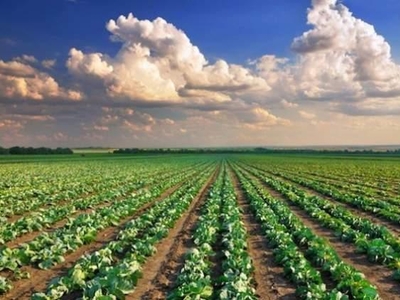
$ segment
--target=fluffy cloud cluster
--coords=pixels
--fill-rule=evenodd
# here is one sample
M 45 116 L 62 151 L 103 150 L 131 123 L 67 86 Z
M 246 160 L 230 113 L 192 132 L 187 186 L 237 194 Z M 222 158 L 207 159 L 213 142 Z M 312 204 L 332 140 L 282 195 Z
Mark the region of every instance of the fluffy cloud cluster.
M 37 63 L 37 60 L 32 56 L 27 56 L 26 55 L 7 62 L 0 60 L 0 93 L 1 97 L 14 99 L 18 98 L 27 99 L 39 100 L 55 98 L 60 98 L 72 100 L 79 100 L 83 97 L 80 92 L 60 87 L 56 80 L 48 74 L 39 70 L 30 64 Z
M 110 20 L 106 26 L 111 35 L 111 41 L 123 43 L 116 57 L 109 57 L 100 53 L 92 53 L 84 54 L 81 50 L 71 49 L 67 65 L 70 72 L 83 78 L 88 76 L 99 79 L 109 96 L 113 98 L 124 98 L 135 101 L 170 102 L 219 102 L 230 101 L 234 95 L 241 94 L 247 91 L 268 91 L 269 87 L 265 80 L 255 75 L 248 69 L 242 66 L 229 64 L 223 60 L 219 60 L 214 64 L 209 64 L 198 47 L 194 46 L 185 33 L 163 19 L 158 18 L 153 21 L 139 20 L 130 14 L 126 17 L 121 15 L 116 21 Z
M 335 0 L 313 0 L 313 6 L 308 12 L 308 22 L 313 28 L 293 40 L 292 49 L 299 54 L 300 60 L 292 73 L 299 88 L 299 94 L 303 93 L 304 97 L 314 99 L 343 100 L 347 101 L 358 100 L 364 100 L 368 101 L 372 98 L 381 99 L 381 105 L 385 104 L 385 98 L 400 97 L 400 67 L 392 59 L 390 46 L 381 35 L 377 34 L 373 26 L 353 16 L 349 9 Z

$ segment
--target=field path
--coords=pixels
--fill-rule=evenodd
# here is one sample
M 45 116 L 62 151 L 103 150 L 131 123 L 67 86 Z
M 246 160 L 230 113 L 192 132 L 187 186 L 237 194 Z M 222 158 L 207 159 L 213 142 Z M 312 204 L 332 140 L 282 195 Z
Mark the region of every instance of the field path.
M 214 182 L 220 170 L 219 165 L 191 203 L 188 209 L 171 230 L 166 238 L 156 245 L 157 253 L 147 260 L 143 267 L 143 277 L 138 281 L 137 286 L 133 293 L 126 296 L 126 299 L 136 300 L 139 299 L 165 299 L 167 295 L 172 288 L 181 268 L 183 267 L 185 256 L 188 250 L 194 246 L 192 239 L 192 233 L 194 232 L 197 221 L 200 215 L 200 210 L 207 198 L 208 190 Z

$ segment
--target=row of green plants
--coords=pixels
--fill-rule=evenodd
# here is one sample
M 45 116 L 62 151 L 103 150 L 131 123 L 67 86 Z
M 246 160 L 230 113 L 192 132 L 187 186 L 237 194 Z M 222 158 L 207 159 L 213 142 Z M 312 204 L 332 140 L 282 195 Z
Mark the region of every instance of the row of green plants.
M 168 235 L 170 230 L 181 216 L 187 211 L 190 205 L 210 175 L 211 170 L 209 168 L 198 176 L 190 179 L 182 186 L 172 194 L 162 201 L 158 202 L 139 216 L 129 222 L 116 238 L 101 249 L 90 254 L 85 255 L 78 260 L 65 276 L 60 277 L 51 282 L 46 292 L 33 294 L 31 299 L 40 300 L 48 300 L 59 299 L 64 296 L 78 291 L 82 299 L 125 299 L 125 295 L 132 292 L 142 274 L 142 267 L 148 257 L 156 252 L 156 244 Z
M 390 203 L 394 205 L 400 205 L 400 198 L 398 197 L 391 196 L 380 190 L 369 188 L 364 185 L 360 184 L 355 184 L 346 181 L 342 179 L 329 179 L 322 177 L 313 175 L 309 175 L 302 173 L 301 176 L 302 180 L 310 182 L 313 182 L 329 186 L 335 188 L 340 192 L 355 194 L 365 197 L 374 199 Z M 299 174 L 289 170 L 281 170 L 280 175 L 288 176 L 297 178 Z
M 58 164 L 52 168 L 53 164 L 36 165 L 33 170 L 29 164 L 22 164 L 23 170 L 19 164 L 12 164 L 13 168 L 9 172 L 5 172 L 1 179 L 6 182 L 11 181 L 7 188 L 0 190 L 0 223 L 6 223 L 8 218 L 15 215 L 19 215 L 47 208 L 53 206 L 58 206 L 60 202 L 67 202 L 74 199 L 81 198 L 114 188 L 118 186 L 122 186 L 133 181 L 140 182 L 143 177 L 147 177 L 151 175 L 157 176 L 163 173 L 202 164 L 204 161 L 189 160 L 176 163 L 167 162 L 153 163 L 140 162 L 133 164 L 123 164 L 119 162 L 112 165 L 104 162 L 96 164 L 88 162 L 82 164 L 73 165 L 66 169 Z M 26 186 L 18 186 L 19 181 L 26 182 Z M 5 165 L 5 169 L 8 170 L 9 166 Z
M 377 215 L 387 220 L 400 224 L 400 206 L 384 201 L 367 197 L 352 193 L 348 191 L 344 190 L 342 191 L 329 185 L 314 181 L 305 179 L 301 177 L 292 175 L 290 176 L 284 173 L 280 172 L 273 172 L 272 174 L 276 175 L 301 185 L 312 189 L 326 196 L 332 197 L 336 201 L 348 204 L 361 210 L 367 212 Z
M 133 194 L 121 201 L 114 203 L 107 207 L 104 207 L 86 214 L 82 214 L 75 218 L 71 218 L 64 226 L 50 233 L 43 233 L 31 241 L 16 248 L 11 249 L 6 247 L 0 250 L 0 271 L 7 270 L 14 273 L 13 278 L 17 280 L 30 275 L 22 272 L 20 268 L 25 265 L 35 265 L 42 269 L 47 269 L 64 261 L 64 255 L 72 252 L 84 245 L 94 241 L 99 231 L 111 226 L 117 226 L 122 219 L 134 214 L 140 208 L 147 203 L 157 198 L 167 189 L 181 182 L 190 179 L 191 173 L 185 174 L 181 173 L 174 177 L 170 177 L 166 180 L 156 185 L 137 194 Z M 212 167 L 208 167 L 200 170 L 201 174 L 208 173 Z
M 254 267 L 250 256 L 248 252 L 247 239 L 247 232 L 241 217 L 242 212 L 239 208 L 237 197 L 230 177 L 227 172 L 224 179 L 224 184 L 222 192 L 222 211 L 221 215 L 222 225 L 222 270 L 223 274 L 220 280 L 220 285 L 217 299 L 246 299 L 248 300 L 257 299 L 252 274 L 253 276 Z
M 193 299 L 210 299 L 214 293 L 214 289 L 212 275 L 212 257 L 216 256 L 214 249 L 216 243 L 219 236 L 221 224 L 220 220 L 222 201 L 221 195 L 223 182 L 223 172 L 221 171 L 212 186 L 209 190 L 206 201 L 201 209 L 201 213 L 198 220 L 195 231 L 192 236 L 194 247 L 186 254 L 184 264 L 176 280 L 174 289 L 168 296 L 168 300 Z
M 59 206 L 52 206 L 38 210 L 20 218 L 14 222 L 7 222 L 0 225 L 0 245 L 8 242 L 27 233 L 41 230 L 52 227 L 51 225 L 77 212 L 92 208 L 104 204 L 110 204 L 118 201 L 123 201 L 124 197 L 131 195 L 136 192 L 140 193 L 140 189 L 153 184 L 158 181 L 163 181 L 171 176 L 175 176 L 177 172 L 182 172 L 182 170 L 177 171 L 145 174 L 139 178 L 135 177 L 131 178 L 121 185 L 113 188 L 114 182 L 111 185 L 106 183 L 102 185 L 102 189 L 95 194 L 82 198 L 71 199 L 67 204 Z M 185 173 L 192 172 L 197 168 L 185 169 L 183 170 Z
M 146 169 L 142 168 L 135 172 L 126 173 L 121 170 L 122 176 L 116 172 L 105 172 L 105 174 L 88 175 L 87 173 L 76 169 L 71 177 L 60 178 L 56 181 L 45 182 L 43 186 L 36 186 L 21 190 L 10 188 L 0 196 L 0 214 L 3 218 L 3 223 L 6 223 L 6 218 L 14 215 L 19 215 L 40 209 L 57 205 L 61 201 L 69 201 L 73 199 L 84 197 L 87 195 L 100 193 L 102 191 L 108 190 L 119 185 L 123 185 L 133 181 L 140 181 L 141 176 L 148 176 L 157 172 L 157 169 L 151 168 Z M 47 176 L 42 177 L 47 178 Z
M 399 203 L 400 199 L 395 197 L 391 196 L 389 190 L 383 190 L 376 187 L 372 187 L 366 183 L 355 183 L 351 181 L 344 180 L 344 178 L 337 178 L 323 174 L 316 174 L 313 172 L 308 172 L 304 171 L 300 173 L 302 178 L 309 180 L 315 181 L 330 185 L 339 189 L 349 191 L 353 193 L 372 198 L 377 198 L 377 199 L 394 203 Z M 285 169 L 281 169 L 280 171 L 288 175 L 300 175 L 295 170 Z
M 169 300 L 188 299 L 257 299 L 252 278 L 254 268 L 247 247 L 247 233 L 241 218 L 241 214 L 233 185 L 226 168 L 219 176 L 209 193 L 207 201 L 202 210 L 202 214 L 198 222 L 197 228 L 193 236 L 195 247 L 186 255 L 184 264 L 177 279 L 175 288 L 168 297 Z M 220 264 L 221 274 L 213 273 L 213 264 Z
M 366 163 L 363 168 L 353 171 L 347 163 L 346 169 L 337 169 L 330 167 L 328 169 L 320 168 L 295 168 L 295 171 L 302 174 L 306 173 L 311 175 L 333 180 L 340 182 L 343 181 L 350 183 L 356 186 L 364 187 L 369 190 L 376 191 L 379 195 L 386 196 L 390 193 L 398 194 L 399 190 L 398 184 L 399 182 L 396 174 L 396 170 L 392 168 L 393 164 L 386 167 L 383 165 L 377 168 L 377 165 Z M 284 170 L 294 170 L 293 169 L 281 169 Z M 379 178 L 379 180 L 375 179 Z
M 301 220 L 297 218 L 286 204 L 267 193 L 260 183 L 253 179 L 247 171 L 235 165 L 234 169 L 238 176 L 254 214 L 264 230 L 265 235 L 274 254 L 276 262 L 283 267 L 285 276 L 296 285 L 296 294 L 301 299 L 376 299 L 380 299 L 376 287 L 366 280 L 364 275 L 351 266 L 342 261 L 337 253 L 326 240 L 314 234 L 312 230 L 303 224 Z M 335 282 L 336 286 L 332 290 L 327 290 L 324 279 L 326 277 Z
M 335 179 L 340 182 L 350 183 L 370 189 L 377 190 L 383 193 L 379 195 L 398 195 L 400 191 L 400 181 L 398 175 L 400 170 L 400 166 L 395 159 L 385 159 L 367 158 L 347 157 L 323 157 L 289 156 L 244 156 L 235 158 L 242 162 L 261 167 L 266 170 L 276 172 L 276 171 L 289 172 L 296 175 L 297 177 L 301 177 L 305 174 L 311 174 L 317 176 Z
M 400 241 L 384 226 L 375 224 L 367 219 L 356 216 L 342 207 L 334 204 L 327 200 L 316 196 L 308 196 L 301 190 L 288 183 L 272 178 L 265 174 L 261 174 L 257 171 L 253 171 L 252 173 L 263 180 L 265 183 L 283 195 L 291 202 L 305 211 L 305 212 L 324 226 L 334 231 L 342 241 L 347 242 L 354 243 L 360 253 L 365 253 L 370 261 L 380 263 L 386 265 L 394 270 L 394 278 L 400 281 Z

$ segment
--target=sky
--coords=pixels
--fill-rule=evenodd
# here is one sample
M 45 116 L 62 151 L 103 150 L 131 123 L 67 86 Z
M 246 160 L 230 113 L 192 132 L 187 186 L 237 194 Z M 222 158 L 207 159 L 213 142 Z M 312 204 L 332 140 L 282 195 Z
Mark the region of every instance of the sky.
M 105 0 L 8 0 L 0 2 L 0 146 L 97 147 L 195 147 L 337 145 L 379 145 L 400 144 L 400 0 L 369 1 L 355 0 L 251 0 L 190 1 L 186 0 L 113 1 Z

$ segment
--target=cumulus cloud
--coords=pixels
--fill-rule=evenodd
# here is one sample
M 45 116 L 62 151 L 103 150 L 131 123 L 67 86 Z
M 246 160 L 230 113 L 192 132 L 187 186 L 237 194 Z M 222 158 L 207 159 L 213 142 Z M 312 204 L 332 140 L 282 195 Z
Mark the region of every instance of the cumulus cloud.
M 307 112 L 303 110 L 301 110 L 300 109 L 299 114 L 303 119 L 306 119 L 311 120 L 316 118 L 316 115 L 313 113 Z
M 38 62 L 38 61 L 35 57 L 30 55 L 25 55 L 25 54 L 20 57 L 17 57 L 13 60 L 18 61 L 19 61 L 23 63 L 29 63 L 34 64 Z
M 253 109 L 252 108 L 251 112 L 253 119 L 254 122 L 250 122 L 260 125 L 264 127 L 279 125 L 289 125 L 290 121 L 277 117 L 265 109 L 260 107 L 257 107 Z
M 43 60 L 41 63 L 41 64 L 44 68 L 49 69 L 53 68 L 56 64 L 56 60 L 54 59 L 50 59 L 46 60 Z
M 344 112 L 349 115 L 354 116 L 381 116 L 400 115 L 400 97 L 396 97 L 394 98 L 369 98 L 362 100 L 364 101 L 353 102 L 337 103 L 332 105 L 330 109 L 333 111 Z
M 312 8 L 308 12 L 308 22 L 313 28 L 293 40 L 292 49 L 300 55 L 300 61 L 295 74 L 303 88 L 305 97 L 312 98 L 326 98 L 331 99 L 342 96 L 347 99 L 362 99 L 368 97 L 398 96 L 400 91 L 400 66 L 393 61 L 390 47 L 383 37 L 376 32 L 373 26 L 354 16 L 346 6 L 335 0 L 314 0 Z
M 105 58 L 104 54 L 98 53 L 93 53 L 84 55 L 82 51 L 72 48 L 69 53 L 70 57 L 67 62 L 67 66 L 70 71 L 78 75 L 81 74 L 87 74 L 99 77 L 101 78 L 106 76 L 113 71 L 113 67 L 109 65 Z
M 380 105 L 385 106 L 383 99 L 392 99 L 400 95 L 400 67 L 392 60 L 389 45 L 375 30 L 373 26 L 353 16 L 347 7 L 335 0 L 314 0 L 308 12 L 308 23 L 312 28 L 293 40 L 291 47 L 299 57 L 294 61 L 273 55 L 266 55 L 254 60 L 249 60 L 247 66 L 232 64 L 220 59 L 211 65 L 197 46 L 193 44 L 184 32 L 162 18 L 152 20 L 140 20 L 130 14 L 108 22 L 106 28 L 111 34 L 111 41 L 123 44 L 114 58 L 102 53 L 84 53 L 76 48 L 71 49 L 67 65 L 68 69 L 81 80 L 97 80 L 97 85 L 91 81 L 90 88 L 104 89 L 105 95 L 112 99 L 122 99 L 144 103 L 171 103 L 188 105 L 207 106 L 242 101 L 263 104 L 278 103 L 285 108 L 296 107 L 306 100 L 319 100 L 332 103 L 365 101 L 371 98 L 379 99 Z
M 281 103 L 281 105 L 285 108 L 294 108 L 298 107 L 298 104 L 296 103 L 290 102 L 285 99 L 282 99 L 280 103 Z
M 28 64 L 37 61 L 34 57 L 28 56 L 21 56 L 23 57 L 7 62 L 0 60 L 0 97 L 11 98 L 11 99 L 20 98 L 26 99 L 41 100 L 49 98 L 61 98 L 75 101 L 82 99 L 82 94 L 78 91 L 61 88 L 56 80 L 48 74 L 39 70 Z
M 0 74 L 4 76 L 17 77 L 33 77 L 35 74 L 35 69 L 29 65 L 28 65 L 16 60 L 7 62 L 0 60 Z
M 149 101 L 176 102 L 180 103 L 194 101 L 213 102 L 230 101 L 235 94 L 242 94 L 247 91 L 268 91 L 270 88 L 264 79 L 252 73 L 249 69 L 239 65 L 228 64 L 226 61 L 220 60 L 210 65 L 197 46 L 193 45 L 187 35 L 181 30 L 161 18 L 157 18 L 153 21 L 145 20 L 139 20 L 130 13 L 127 17 L 121 16 L 116 20 L 110 20 L 105 27 L 111 34 L 111 41 L 122 43 L 122 47 L 116 56 L 111 58 L 101 53 L 89 53 L 85 54 L 81 51 L 73 48 L 70 52 L 70 56 L 67 62 L 67 66 L 71 73 L 83 77 L 88 76 L 97 77 L 102 83 L 108 96 L 112 98 L 126 98 L 130 100 Z

